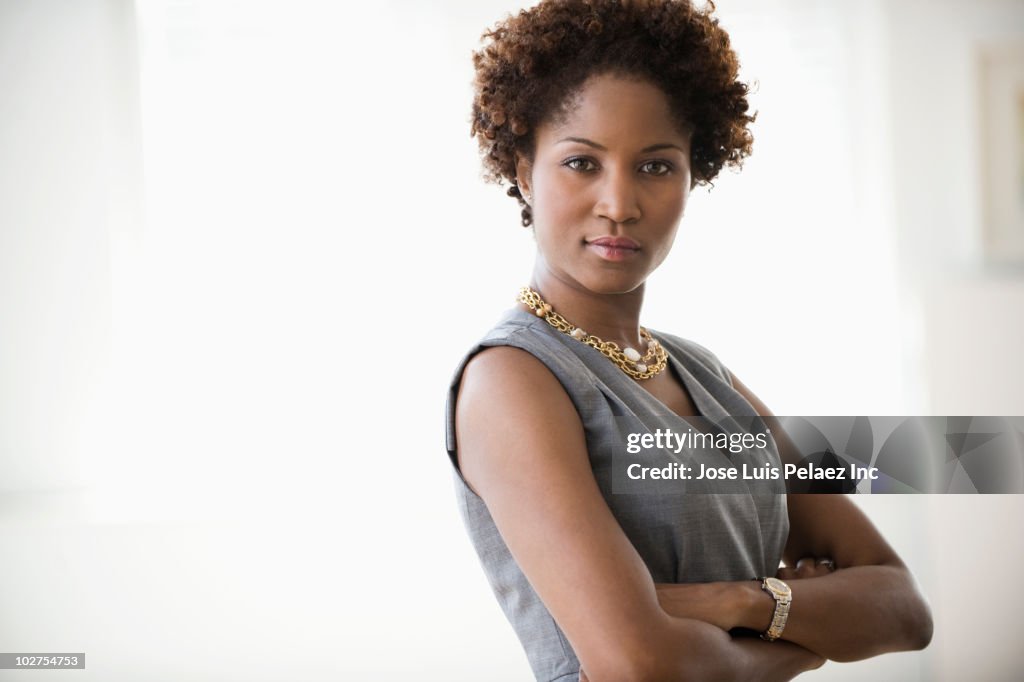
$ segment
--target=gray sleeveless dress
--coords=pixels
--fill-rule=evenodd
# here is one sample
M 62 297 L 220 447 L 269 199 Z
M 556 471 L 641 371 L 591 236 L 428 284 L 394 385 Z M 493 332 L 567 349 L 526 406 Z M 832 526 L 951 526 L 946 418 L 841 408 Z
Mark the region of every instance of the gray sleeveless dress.
M 521 348 L 541 360 L 564 387 L 581 418 L 596 482 L 616 519 L 648 567 L 654 582 L 677 583 L 744 580 L 776 573 L 789 529 L 784 484 L 778 481 L 736 482 L 733 492 L 698 494 L 614 494 L 611 459 L 623 457 L 623 424 L 684 432 L 689 425 L 598 352 L 555 329 L 534 315 L 514 307 L 467 353 L 455 372 L 448 391 L 446 440 L 460 513 L 496 598 L 519 638 L 537 680 L 547 682 L 577 680 L 580 664 L 565 636 L 516 563 L 498 531 L 483 500 L 469 488 L 456 465 L 455 406 L 462 371 L 472 355 L 487 347 L 505 345 Z M 732 386 L 730 375 L 711 352 L 696 343 L 649 329 L 668 352 L 671 366 L 683 381 L 701 416 L 716 422 L 737 415 L 755 415 L 754 409 Z M 771 459 L 776 468 L 781 464 L 773 441 L 759 453 L 760 461 Z

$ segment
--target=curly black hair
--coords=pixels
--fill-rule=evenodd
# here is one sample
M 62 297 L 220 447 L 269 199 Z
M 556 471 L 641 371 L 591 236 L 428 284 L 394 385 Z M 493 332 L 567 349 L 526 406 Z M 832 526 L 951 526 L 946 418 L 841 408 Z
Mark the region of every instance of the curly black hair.
M 532 214 L 516 183 L 516 154 L 533 161 L 536 126 L 563 113 L 573 96 L 590 76 L 605 73 L 617 73 L 646 79 L 664 90 L 679 128 L 691 131 L 691 166 L 694 185 L 711 183 L 725 164 L 738 168 L 750 153 L 753 139 L 748 127 L 755 115 L 748 114 L 747 85 L 738 80 L 739 63 L 726 32 L 719 25 L 711 1 L 705 9 L 695 7 L 689 0 L 543 0 L 537 6 L 506 17 L 482 35 L 483 48 L 473 53 L 475 73 L 471 134 L 477 138 L 483 158 L 485 180 L 499 184 L 506 180 L 512 185 L 506 193 L 520 201 L 523 226 L 532 224 Z

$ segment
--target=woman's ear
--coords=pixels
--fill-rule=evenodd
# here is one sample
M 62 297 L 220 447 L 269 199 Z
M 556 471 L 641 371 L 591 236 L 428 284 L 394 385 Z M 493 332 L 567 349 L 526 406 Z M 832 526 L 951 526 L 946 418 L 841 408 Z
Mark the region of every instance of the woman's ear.
M 521 155 L 516 154 L 516 183 L 522 196 L 527 203 L 532 205 L 532 190 L 531 186 L 532 166 L 530 162 Z

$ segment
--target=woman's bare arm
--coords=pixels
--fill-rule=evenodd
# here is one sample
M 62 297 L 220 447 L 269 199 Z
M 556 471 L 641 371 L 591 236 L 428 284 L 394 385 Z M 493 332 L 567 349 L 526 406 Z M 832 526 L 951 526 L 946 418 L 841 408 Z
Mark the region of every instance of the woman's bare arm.
M 930 611 L 908 569 L 866 516 L 844 495 L 791 494 L 788 498 L 790 533 L 783 557 L 790 568 L 782 577 L 790 577 L 793 597 L 789 618 L 782 637 L 835 661 L 853 661 L 892 651 L 923 649 L 930 641 L 933 629 Z M 752 581 L 737 583 L 716 583 L 699 586 L 657 586 L 664 608 L 675 615 L 701 618 L 725 628 L 738 627 L 766 630 L 775 602 Z M 801 558 L 831 558 L 838 570 L 825 574 L 795 568 Z M 734 385 L 762 416 L 771 417 L 769 409 L 734 376 Z M 782 434 L 776 438 L 782 451 L 793 448 Z M 794 452 L 783 452 L 784 459 L 793 459 Z M 805 575 L 819 575 L 811 579 L 798 579 Z
M 468 484 L 484 500 L 500 533 L 523 572 L 569 640 L 590 680 L 602 680 L 789 679 L 802 671 L 820 666 L 822 659 L 795 644 L 778 647 L 759 641 L 734 641 L 722 630 L 698 620 L 672 617 L 661 608 L 650 573 L 605 503 L 590 468 L 582 424 L 565 390 L 545 366 L 527 352 L 509 346 L 484 350 L 467 365 L 460 387 L 456 416 L 459 466 Z

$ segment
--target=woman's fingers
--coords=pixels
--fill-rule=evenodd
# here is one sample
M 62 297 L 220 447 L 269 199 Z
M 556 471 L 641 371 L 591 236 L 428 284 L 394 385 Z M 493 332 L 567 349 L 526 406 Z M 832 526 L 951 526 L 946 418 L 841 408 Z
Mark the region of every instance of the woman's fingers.
M 803 579 L 824 576 L 836 570 L 834 562 L 832 559 L 825 557 L 812 557 L 808 556 L 798 560 L 795 567 L 784 567 L 779 569 L 778 577 L 783 580 L 790 579 Z
M 817 569 L 816 557 L 804 557 L 797 561 L 796 568 L 797 577 L 801 579 L 815 577 Z
M 795 569 L 791 567 L 787 566 L 779 567 L 776 577 L 784 581 L 796 579 L 798 577 Z

